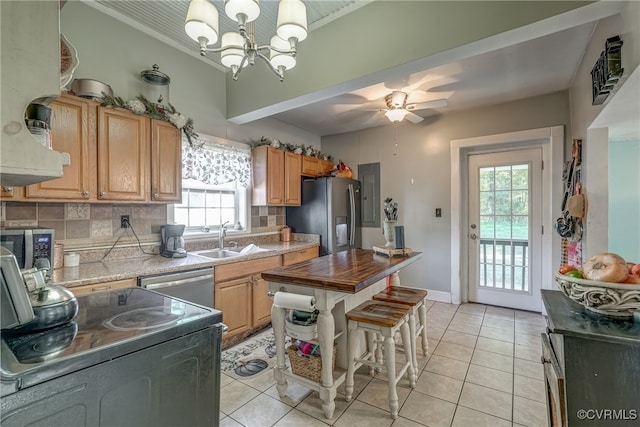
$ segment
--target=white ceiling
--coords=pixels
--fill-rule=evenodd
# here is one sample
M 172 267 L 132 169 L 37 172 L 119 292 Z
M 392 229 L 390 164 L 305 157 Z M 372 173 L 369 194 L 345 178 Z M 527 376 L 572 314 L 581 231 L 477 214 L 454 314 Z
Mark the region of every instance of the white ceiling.
M 398 75 L 392 80 L 386 81 L 276 114 L 271 117 L 322 136 L 346 132 L 390 124 L 380 109 L 385 107 L 384 97 L 393 90 L 401 90 L 409 93 L 407 103 L 416 103 L 445 98 L 449 104 L 445 107 L 414 112 L 424 117 L 431 115 L 484 106 L 550 93 L 569 88 L 586 48 L 596 22 L 594 21 L 506 47 L 409 75 Z M 198 57 L 197 46 L 184 32 L 183 26 L 189 0 L 161 1 L 125 1 L 99 0 L 88 3 L 106 13 L 153 36 L 177 49 Z M 320 1 L 306 0 L 310 31 L 366 5 L 368 1 Z M 262 12 L 256 23 L 256 36 L 259 44 L 266 43 L 275 30 L 275 17 L 277 13 L 277 1 L 263 0 L 261 4 Z M 221 32 L 232 30 L 235 24 L 220 12 Z M 219 54 L 212 54 L 203 59 L 216 68 L 223 69 L 219 62 Z

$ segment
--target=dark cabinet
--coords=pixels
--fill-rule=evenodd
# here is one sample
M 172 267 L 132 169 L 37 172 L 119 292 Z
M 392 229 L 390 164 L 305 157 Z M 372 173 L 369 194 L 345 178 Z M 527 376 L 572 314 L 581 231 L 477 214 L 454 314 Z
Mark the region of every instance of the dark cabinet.
M 547 406 L 549 426 L 619 426 L 640 425 L 640 318 L 615 319 L 589 312 L 580 305 L 570 300 L 559 291 L 543 290 L 543 301 L 548 314 L 547 320 L 548 324 L 547 333 L 542 334 L 542 354 L 547 392 Z

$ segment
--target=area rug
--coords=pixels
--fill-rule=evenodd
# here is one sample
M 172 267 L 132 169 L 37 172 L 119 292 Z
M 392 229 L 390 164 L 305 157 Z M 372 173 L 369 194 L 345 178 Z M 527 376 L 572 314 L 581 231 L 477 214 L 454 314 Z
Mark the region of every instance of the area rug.
M 267 328 L 244 341 L 223 351 L 221 358 L 221 369 L 223 373 L 237 379 L 246 379 L 270 370 L 276 364 L 276 357 L 275 340 L 272 328 Z M 290 339 L 286 338 L 285 346 L 289 344 Z

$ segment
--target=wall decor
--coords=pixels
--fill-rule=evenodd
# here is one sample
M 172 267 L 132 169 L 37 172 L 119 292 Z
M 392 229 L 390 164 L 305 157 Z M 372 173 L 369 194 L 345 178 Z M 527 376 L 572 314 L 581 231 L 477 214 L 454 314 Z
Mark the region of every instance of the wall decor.
M 619 36 L 615 36 L 607 39 L 605 45 L 605 49 L 600 55 L 591 71 L 592 85 L 592 105 L 599 105 L 603 103 L 609 95 L 619 80 L 622 75 L 624 70 L 621 61 L 621 47 L 623 43 Z

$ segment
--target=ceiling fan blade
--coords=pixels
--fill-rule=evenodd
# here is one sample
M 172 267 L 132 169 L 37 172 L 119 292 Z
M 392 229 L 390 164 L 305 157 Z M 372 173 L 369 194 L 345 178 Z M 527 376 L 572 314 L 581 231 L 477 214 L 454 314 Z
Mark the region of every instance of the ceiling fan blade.
M 406 105 L 406 109 L 410 111 L 414 110 L 418 110 L 432 108 L 444 107 L 448 105 L 447 100 L 445 99 L 439 99 L 420 103 L 410 104 Z
M 424 118 L 416 114 L 408 111 L 405 117 L 406 119 L 415 124 L 416 124 L 424 120 Z

